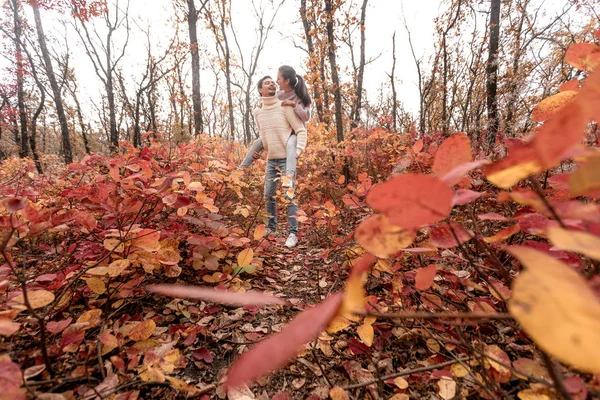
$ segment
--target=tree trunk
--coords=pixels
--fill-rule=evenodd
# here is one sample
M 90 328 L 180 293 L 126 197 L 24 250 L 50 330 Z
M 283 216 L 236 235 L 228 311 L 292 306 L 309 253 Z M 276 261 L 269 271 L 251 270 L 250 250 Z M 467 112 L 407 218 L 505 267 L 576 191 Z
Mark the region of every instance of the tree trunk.
M 361 14 L 360 25 L 361 29 L 360 38 L 361 36 L 360 45 L 360 58 L 358 74 L 357 79 L 357 90 L 355 104 L 353 110 L 352 120 L 356 122 L 356 123 L 360 122 L 360 112 L 362 104 L 362 97 L 363 83 L 365 64 L 365 29 L 366 9 L 368 0 L 364 0 L 361 9 Z
M 392 104 L 393 124 L 393 128 L 394 132 L 397 132 L 397 94 L 395 86 L 395 76 L 396 58 L 396 54 L 395 50 L 396 46 L 395 38 L 396 34 L 395 35 L 395 31 L 392 38 L 392 47 L 393 62 L 392 69 L 390 77 L 392 92 Z
M 188 16 L 187 20 L 188 24 L 190 44 L 192 68 L 192 97 L 194 116 L 194 136 L 202 133 L 204 129 L 203 124 L 201 101 L 200 82 L 200 69 L 197 34 L 196 26 L 198 17 L 198 13 L 195 6 L 194 0 L 187 0 L 188 6 Z
M 315 103 L 317 111 L 317 114 L 319 121 L 323 121 L 324 113 L 320 90 L 314 78 L 316 72 L 315 47 L 313 42 L 313 38 L 310 32 L 312 28 L 311 22 L 308 18 L 307 11 L 306 0 L 301 0 L 300 10 L 300 14 L 303 25 L 308 51 L 309 58 L 308 63 L 309 69 L 313 78 L 310 83 L 313 91 L 313 99 Z
M 235 138 L 235 124 L 233 108 L 233 103 L 231 83 L 231 74 L 230 55 L 230 51 L 226 32 L 225 27 L 225 15 L 222 15 L 221 22 L 221 29 L 223 37 L 224 46 L 225 62 L 225 72 L 227 92 L 228 103 L 228 107 L 230 130 L 230 138 L 233 139 Z
M 327 15 L 327 22 L 328 48 L 329 60 L 330 64 L 332 81 L 334 86 L 335 113 L 337 138 L 338 142 L 342 142 L 344 139 L 342 112 L 342 103 L 340 82 L 338 74 L 335 50 L 335 41 L 333 21 L 333 17 L 334 11 L 332 5 L 332 0 L 325 0 L 325 8 Z
M 499 43 L 500 13 L 500 8 L 501 4 L 500 0 L 491 0 L 490 28 L 489 43 L 489 53 L 487 67 L 487 83 L 486 88 L 488 121 L 486 141 L 487 145 L 490 150 L 494 147 L 498 130 L 497 90 L 498 53 Z
M 16 55 L 17 92 L 20 127 L 20 149 L 19 153 L 20 157 L 27 157 L 29 154 L 29 145 L 27 129 L 27 111 L 25 107 L 24 95 L 23 58 L 21 42 L 22 29 L 21 20 L 19 16 L 19 6 L 16 0 L 12 0 L 14 28 Z
M 69 164 L 73 161 L 71 145 L 69 135 L 67 119 L 65 113 L 61 95 L 60 88 L 56 79 L 53 69 L 52 61 L 48 50 L 41 20 L 39 8 L 37 5 L 32 5 L 35 21 L 37 34 L 40 45 L 40 47 L 44 61 L 44 65 L 51 87 L 61 130 L 63 152 L 65 163 Z

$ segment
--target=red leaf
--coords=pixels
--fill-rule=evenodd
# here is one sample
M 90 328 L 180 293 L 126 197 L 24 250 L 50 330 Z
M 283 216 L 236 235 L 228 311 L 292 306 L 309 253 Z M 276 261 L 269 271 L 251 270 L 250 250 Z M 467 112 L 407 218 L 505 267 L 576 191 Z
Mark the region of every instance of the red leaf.
M 434 263 L 428 266 L 420 269 L 416 272 L 415 279 L 415 287 L 420 290 L 428 290 L 434 282 L 435 277 L 437 273 L 437 267 Z
M 472 157 L 471 152 L 471 142 L 467 135 L 463 133 L 456 133 L 442 143 L 435 155 L 435 159 L 432 168 L 433 171 L 439 178 L 444 176 L 458 166 L 470 162 Z M 446 182 L 452 185 L 458 183 L 459 177 L 457 181 Z
M 372 208 L 386 214 L 392 224 L 408 229 L 435 222 L 448 216 L 452 207 L 453 192 L 450 187 L 435 176 L 418 174 L 405 174 L 391 178 L 386 182 L 375 186 L 368 194 L 367 201 Z
M 423 140 L 417 140 L 414 144 L 412 148 L 413 152 L 415 153 L 419 153 L 422 151 L 423 147 Z
M 460 181 L 463 176 L 469 172 L 473 170 L 481 167 L 485 165 L 490 164 L 490 160 L 483 159 L 481 160 L 473 161 L 458 165 L 444 175 L 441 179 L 445 182 L 451 185 Z
M 148 285 L 146 288 L 147 291 L 178 298 L 192 298 L 205 300 L 228 305 L 253 305 L 286 304 L 283 300 L 274 296 L 264 293 L 248 291 L 249 292 L 241 293 L 226 291 L 220 291 L 210 288 L 204 288 L 200 287 L 177 285 L 160 284 L 156 285 Z
M 559 91 L 561 92 L 570 91 L 575 91 L 579 90 L 579 82 L 577 79 L 573 79 L 564 83 L 559 87 Z
M 336 293 L 318 305 L 301 313 L 281 331 L 255 345 L 247 352 L 242 355 L 230 368 L 226 384 L 228 388 L 234 388 L 259 377 L 288 363 L 297 353 L 299 346 L 315 338 L 327 325 L 337 313 L 343 299 L 343 293 Z
M 508 219 L 500 214 L 491 212 L 493 213 L 487 213 L 478 215 L 478 219 L 483 220 L 503 221 L 507 221 Z
M 21 371 L 19 365 L 9 360 L 0 360 L 0 391 L 3 395 L 14 394 L 17 392 L 22 383 L 22 376 Z M 11 396 L 10 398 L 15 398 Z M 21 398 L 25 398 L 24 396 Z
M 214 357 L 212 353 L 207 348 L 203 347 L 193 352 L 192 355 L 195 359 L 204 361 L 208 363 L 212 363 L 214 361 Z
M 15 212 L 24 208 L 25 204 L 25 201 L 21 198 L 9 198 L 6 202 L 6 207 L 9 212 Z
M 451 248 L 468 241 L 472 238 L 473 234 L 472 232 L 468 231 L 460 225 L 451 220 L 450 225 L 446 224 L 441 225 L 431 230 L 430 235 L 430 243 L 435 246 L 441 248 Z
M 580 70 L 585 70 L 592 71 L 597 64 L 600 63 L 600 48 L 592 43 L 577 43 L 579 44 L 574 44 L 569 47 L 565 55 L 565 61 L 574 67 Z
M 455 193 L 453 200 L 453 205 L 464 205 L 470 203 L 483 195 L 483 193 L 474 191 L 467 189 L 458 189 Z
M 71 324 L 72 320 L 72 318 L 68 318 L 68 319 L 60 321 L 55 322 L 55 321 L 48 322 L 46 326 L 47 329 L 50 333 L 57 334 L 61 332 Z

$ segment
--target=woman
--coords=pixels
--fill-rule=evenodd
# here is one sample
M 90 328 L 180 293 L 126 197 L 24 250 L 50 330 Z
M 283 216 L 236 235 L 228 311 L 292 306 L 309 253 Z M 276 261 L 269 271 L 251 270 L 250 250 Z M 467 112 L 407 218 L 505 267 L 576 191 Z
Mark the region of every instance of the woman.
M 282 106 L 287 106 L 294 107 L 296 113 L 305 126 L 310 117 L 310 107 L 312 102 L 307 88 L 303 78 L 290 66 L 284 65 L 278 69 L 277 82 L 280 89 L 276 95 L 282 102 Z M 297 160 L 297 137 L 292 130 L 287 143 L 286 174 L 283 184 L 284 187 L 292 187 L 295 179 Z M 257 155 L 264 147 L 261 139 L 257 138 L 253 143 L 240 168 L 247 168 L 251 165 L 254 159 Z

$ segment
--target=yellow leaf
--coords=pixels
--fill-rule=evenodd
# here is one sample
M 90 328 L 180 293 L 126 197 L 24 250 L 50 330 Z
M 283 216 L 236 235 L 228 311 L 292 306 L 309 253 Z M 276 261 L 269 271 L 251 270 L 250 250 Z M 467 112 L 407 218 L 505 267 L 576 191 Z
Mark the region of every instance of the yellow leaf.
M 512 247 L 508 250 L 526 267 L 513 282 L 513 295 L 508 304 L 509 310 L 524 329 L 542 349 L 565 363 L 590 373 L 600 373 L 600 303 L 584 278 L 568 266 L 547 254 L 525 247 Z
M 330 390 L 329 395 L 332 400 L 349 400 L 349 396 L 348 395 L 342 387 L 336 386 Z
M 86 282 L 91 291 L 95 293 L 100 295 L 105 293 L 106 292 L 106 288 L 105 284 L 102 279 L 95 277 L 92 277 L 88 278 L 83 278 Z
M 95 267 L 90 269 L 86 271 L 86 274 L 97 276 L 103 276 L 107 274 L 108 273 L 108 269 L 106 266 L 102 266 L 100 267 Z
M 264 224 L 261 224 L 257 226 L 255 230 L 254 229 L 253 238 L 256 240 L 260 240 L 263 236 L 266 230 L 266 228 Z
M 526 389 L 518 392 L 517 397 L 521 400 L 553 400 L 558 399 L 547 389 Z
M 403 389 L 409 388 L 408 387 L 409 385 L 407 381 L 402 377 L 397 377 L 394 379 L 394 383 L 398 388 Z
M 36 309 L 43 307 L 49 304 L 54 301 L 55 297 L 53 293 L 46 290 L 35 290 L 33 291 L 27 291 L 27 297 L 31 308 Z M 11 300 L 11 304 L 12 308 L 17 309 L 24 310 L 28 309 L 26 308 L 24 297 L 22 293 Z
M 156 329 L 156 325 L 153 319 L 148 319 L 137 324 L 134 328 L 129 331 L 128 336 L 131 340 L 138 341 L 145 340 L 151 337 Z
M 415 234 L 414 230 L 406 230 L 390 223 L 387 217 L 383 214 L 378 214 L 369 217 L 360 224 L 356 232 L 356 238 L 359 244 L 365 249 L 376 256 L 382 258 L 386 258 L 396 253 L 412 244 Z
M 166 378 L 164 374 L 159 370 L 151 366 L 147 366 L 144 370 L 139 373 L 139 376 L 142 381 L 147 382 L 160 382 L 160 383 L 164 382 Z
M 113 238 L 109 238 L 104 240 L 103 244 L 106 249 L 110 251 L 114 249 L 114 252 L 119 253 L 123 252 L 125 247 L 123 242 L 119 239 Z
M 561 249 L 581 253 L 588 257 L 598 260 L 600 260 L 600 237 L 584 232 L 567 230 L 559 227 L 552 227 L 547 230 L 548 237 L 552 244 Z
M 576 171 L 572 173 L 569 180 L 570 190 L 570 196 L 579 196 L 588 194 L 591 191 L 600 191 L 600 156 L 595 156 L 580 166 Z
M 168 376 L 165 376 L 165 378 L 171 385 L 171 386 L 177 390 L 183 391 L 187 392 L 191 394 L 199 392 L 198 388 L 187 383 L 177 378 L 172 377 Z
M 367 346 L 371 347 L 374 337 L 374 330 L 371 324 L 365 322 L 357 328 L 357 332 L 360 338 L 363 342 Z
M 468 375 L 470 371 L 461 364 L 457 363 L 458 364 L 453 364 L 450 368 L 451 373 L 454 377 L 461 378 Z
M 130 261 L 127 259 L 121 259 L 113 262 L 108 266 L 108 275 L 111 277 L 116 277 L 120 275 L 130 264 Z
M 240 252 L 237 257 L 238 266 L 243 268 L 244 267 L 248 266 L 251 262 L 254 256 L 254 252 L 253 252 L 252 248 L 247 248 Z
M 342 316 L 337 315 L 332 321 L 331 321 L 326 329 L 328 333 L 335 333 L 343 330 L 349 327 L 352 323 L 352 321 Z
M 432 338 L 428 338 L 426 342 L 428 349 L 434 353 L 438 353 L 439 352 L 441 348 L 440 345 L 437 340 L 436 340 Z
M 456 395 L 456 382 L 451 379 L 446 377 L 442 377 L 437 383 L 439 388 L 438 394 L 442 399 L 447 400 L 453 399 Z
M 562 107 L 568 104 L 573 101 L 578 93 L 577 91 L 564 91 L 551 96 L 541 101 L 533 110 L 531 116 L 532 119 L 537 122 L 542 122 L 547 120 L 557 113 Z
M 79 323 L 88 322 L 90 325 L 90 327 L 96 326 L 99 322 L 102 314 L 102 310 L 100 309 L 93 309 L 85 312 L 78 318 L 76 322 Z

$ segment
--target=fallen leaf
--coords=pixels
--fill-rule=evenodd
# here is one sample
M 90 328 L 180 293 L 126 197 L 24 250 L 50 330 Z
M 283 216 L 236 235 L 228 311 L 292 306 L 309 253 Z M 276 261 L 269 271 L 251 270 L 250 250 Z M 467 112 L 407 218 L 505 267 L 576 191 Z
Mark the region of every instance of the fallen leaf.
M 429 289 L 433 283 L 437 272 L 437 265 L 433 264 L 428 266 L 417 270 L 415 277 L 415 287 L 420 290 L 424 291 Z
M 31 291 L 27 291 L 27 296 L 29 304 L 32 309 L 37 309 L 45 306 L 53 302 L 55 298 L 54 294 L 52 292 L 45 290 L 35 290 Z M 10 300 L 10 304 L 13 308 L 22 310 L 26 310 L 28 308 L 25 304 L 24 296 L 25 295 L 21 294 Z
M 330 390 L 329 395 L 332 400 L 349 400 L 349 396 L 348 395 L 344 389 L 338 386 L 336 386 Z
M 450 378 L 442 377 L 437 383 L 439 389 L 438 394 L 441 398 L 445 400 L 449 400 L 453 399 L 456 395 L 456 382 Z
M 156 325 L 153 319 L 149 319 L 139 323 L 129 331 L 127 335 L 131 340 L 138 341 L 146 340 L 152 336 L 156 329 Z

